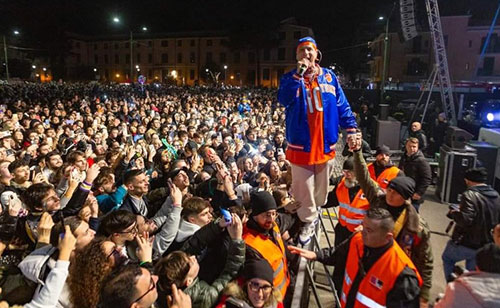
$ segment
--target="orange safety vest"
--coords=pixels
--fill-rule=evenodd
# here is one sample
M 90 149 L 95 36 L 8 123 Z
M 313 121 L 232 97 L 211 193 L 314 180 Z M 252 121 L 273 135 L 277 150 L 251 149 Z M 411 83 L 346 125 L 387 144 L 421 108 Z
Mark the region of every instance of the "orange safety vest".
M 345 185 L 345 179 L 344 177 L 338 185 L 337 184 L 336 194 L 340 209 L 339 210 L 339 222 L 342 226 L 346 227 L 349 231 L 354 232 L 354 229 L 362 223 L 364 217 L 366 212 L 370 206 L 368 201 L 364 195 L 361 189 L 357 193 L 352 201 L 350 200 L 349 195 L 349 189 Z
M 272 230 L 275 234 L 278 245 L 267 236 L 254 230 L 250 229 L 245 226 L 243 233 L 243 239 L 246 244 L 261 254 L 263 258 L 267 260 L 273 269 L 273 284 L 281 293 L 284 299 L 290 279 L 284 245 L 281 237 L 279 228 L 275 222 Z
M 373 308 L 385 308 L 388 293 L 392 290 L 396 280 L 407 265 L 410 268 L 416 273 L 420 286 L 422 286 L 422 279 L 413 263 L 410 259 L 399 246 L 395 240 L 393 246 L 386 251 L 373 265 L 368 271 L 360 283 L 355 299 L 354 308 L 368 307 Z M 361 233 L 358 233 L 352 238 L 347 259 L 346 267 L 341 297 L 341 308 L 346 307 L 347 297 L 353 282 L 359 270 L 358 265 L 363 257 L 364 247 Z
M 397 177 L 400 170 L 398 167 L 394 166 L 389 167 L 385 169 L 382 173 L 380 173 L 378 177 L 376 177 L 374 163 L 370 163 L 368 166 L 368 170 L 372 179 L 377 182 L 382 189 L 386 190 L 390 181 L 396 177 Z

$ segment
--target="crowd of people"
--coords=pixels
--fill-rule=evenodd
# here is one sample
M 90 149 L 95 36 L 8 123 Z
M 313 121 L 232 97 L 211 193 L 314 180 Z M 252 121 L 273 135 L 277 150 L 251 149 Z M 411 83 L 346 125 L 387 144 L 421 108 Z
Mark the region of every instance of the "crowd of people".
M 173 305 L 188 298 L 194 307 L 212 307 L 230 301 L 246 301 L 256 307 L 283 305 L 292 274 L 284 250 L 285 241 L 293 238 L 297 228 L 293 212 L 297 208 L 288 192 L 291 182 L 288 162 L 285 157 L 284 116 L 272 90 L 260 89 L 183 88 L 148 85 L 53 84 L 4 85 L 0 90 L 3 101 L 0 157 L 2 190 L 0 195 L 2 248 L 1 267 L 2 299 L 11 304 L 23 304 L 28 307 L 129 307 L 135 303 L 137 307 L 148 307 L 158 300 L 159 306 Z M 283 252 L 277 259 L 263 262 L 261 234 L 273 234 Z M 282 265 L 281 277 L 276 278 L 277 261 Z M 275 257 L 269 251 L 265 257 Z
M 422 153 L 423 140 L 417 124 L 405 144 L 399 165 L 392 164 L 390 148 L 378 146 L 370 164 L 364 160 L 372 155 L 361 131 L 367 131 L 349 105 L 333 72 L 319 67 L 317 46 L 313 38 L 303 38 L 297 49 L 299 69 L 284 76 L 279 90 L 211 87 L 176 87 L 157 84 L 127 85 L 89 83 L 7 84 L 0 87 L 0 279 L 2 305 L 23 305 L 27 307 L 99 307 L 104 308 L 155 307 L 252 307 L 259 308 L 290 307 L 296 275 L 296 261 L 299 256 L 334 266 L 333 280 L 342 307 L 427 307 L 430 301 L 433 266 L 429 227 L 419 213 L 425 191 L 431 183 L 430 167 Z M 500 238 L 500 226 L 491 232 L 500 221 L 500 196 L 485 183 L 485 170 L 474 169 L 467 172 L 465 178 L 468 189 L 459 207 L 451 209 L 449 216 L 458 224 L 443 256 L 446 278 L 450 276 L 455 262 L 466 259 L 468 269 L 474 270 L 476 253 L 478 270 L 490 273 L 467 276 L 453 283 L 465 289 L 483 277 L 494 282 L 481 284 L 498 290 L 498 261 L 500 248 L 492 244 L 494 235 Z M 338 222 L 335 228 L 335 249 L 307 250 L 318 220 L 317 207 L 338 207 Z M 455 307 L 457 290 L 447 289 L 441 307 Z M 347 156 L 340 174 L 331 174 L 335 155 Z M 339 127 L 346 130 L 347 145 L 344 152 L 336 151 L 340 137 Z M 476 296 L 476 292 L 460 290 L 460 297 Z M 495 302 L 494 291 L 485 302 Z

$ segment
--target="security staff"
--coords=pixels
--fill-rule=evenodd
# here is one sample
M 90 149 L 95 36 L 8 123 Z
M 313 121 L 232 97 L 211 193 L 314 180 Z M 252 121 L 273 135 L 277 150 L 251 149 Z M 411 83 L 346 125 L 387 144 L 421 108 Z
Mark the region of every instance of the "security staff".
M 286 222 L 280 222 L 279 226 L 276 220 L 278 216 L 276 203 L 272 195 L 266 191 L 252 193 L 250 202 L 252 209 L 251 215 L 243 230 L 243 239 L 246 245 L 247 252 L 246 257 L 247 260 L 254 259 L 267 259 L 273 270 L 273 284 L 281 293 L 284 299 L 288 286 L 290 282 L 290 278 L 285 250 L 285 246 L 281 237 L 280 227 L 284 229 Z
M 353 167 L 353 160 L 351 156 L 343 163 L 343 175 L 333 180 L 334 189 L 329 193 L 327 207 L 335 206 L 339 206 L 338 217 L 338 223 L 335 227 L 335 233 L 334 244 L 337 249 L 333 275 L 333 280 L 340 298 L 342 288 L 342 284 L 349 245 L 346 241 L 363 221 L 364 215 L 370 206 L 359 185 L 354 174 Z
M 393 237 L 394 223 L 392 216 L 387 210 L 380 208 L 368 209 L 363 220 L 363 231 L 355 234 L 351 239 L 340 301 L 342 308 L 361 307 L 419 307 L 419 296 L 422 280 L 414 264 L 406 254 L 399 246 Z M 289 246 L 291 251 L 308 259 L 318 261 L 327 264 L 336 258 L 335 250 L 325 249 L 315 252 Z
M 396 177 L 404 174 L 401 170 L 392 163 L 390 159 L 390 150 L 387 146 L 383 145 L 376 148 L 375 158 L 376 160 L 375 162 L 368 164 L 368 170 L 371 178 L 378 183 L 381 188 L 385 190 L 387 187 L 390 181 Z
M 423 280 L 420 297 L 421 303 L 421 307 L 427 307 L 430 295 L 430 290 L 432 286 L 433 258 L 432 249 L 430 243 L 430 231 L 428 225 L 411 204 L 410 200 L 415 191 L 415 181 L 409 177 L 403 176 L 398 176 L 390 181 L 386 191 L 384 193 L 378 184 L 370 178 L 369 171 L 362 155 L 361 146 L 361 136 L 359 135 L 349 144 L 350 148 L 353 152 L 354 166 L 356 177 L 372 208 L 380 207 L 388 210 L 391 214 L 395 222 L 393 233 L 394 238 L 404 252 L 409 256 L 421 275 Z

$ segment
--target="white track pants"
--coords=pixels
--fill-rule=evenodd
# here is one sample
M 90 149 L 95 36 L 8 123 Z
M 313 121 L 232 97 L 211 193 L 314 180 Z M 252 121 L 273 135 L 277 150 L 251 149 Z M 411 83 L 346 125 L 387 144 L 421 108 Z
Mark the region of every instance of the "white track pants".
M 333 166 L 334 159 L 332 159 L 327 162 L 317 165 L 299 165 L 293 164 L 291 165 L 292 177 L 292 194 L 296 201 L 300 201 L 301 205 L 297 212 L 297 214 L 301 221 L 307 223 L 314 221 L 317 216 L 317 207 L 321 207 L 325 204 L 328 192 L 330 174 Z

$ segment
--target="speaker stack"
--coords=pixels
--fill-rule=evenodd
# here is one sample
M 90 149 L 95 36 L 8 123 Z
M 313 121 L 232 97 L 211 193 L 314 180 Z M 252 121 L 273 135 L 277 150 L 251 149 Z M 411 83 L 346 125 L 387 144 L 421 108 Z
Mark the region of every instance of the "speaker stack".
M 400 9 L 401 17 L 402 33 L 405 40 L 406 41 L 410 40 L 417 36 L 418 34 L 416 26 L 415 17 L 415 13 L 414 4 L 413 0 L 400 0 Z
M 479 141 L 469 141 L 468 145 L 476 150 L 477 154 L 477 160 L 476 167 L 484 167 L 487 171 L 488 175 L 487 179 L 487 183 L 493 187 L 495 187 L 495 175 L 497 167 L 496 159 L 498 155 L 499 149 L 497 146 L 487 142 Z
M 467 144 L 473 136 L 467 132 L 457 127 L 449 127 L 446 133 L 445 144 L 440 148 L 439 175 L 436 192 L 437 197 L 444 203 L 451 203 L 455 204 L 460 202 L 460 196 L 467 188 L 464 181 L 465 171 L 476 166 L 477 156 L 477 150 Z

